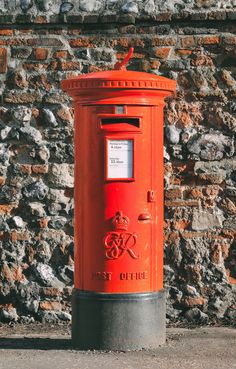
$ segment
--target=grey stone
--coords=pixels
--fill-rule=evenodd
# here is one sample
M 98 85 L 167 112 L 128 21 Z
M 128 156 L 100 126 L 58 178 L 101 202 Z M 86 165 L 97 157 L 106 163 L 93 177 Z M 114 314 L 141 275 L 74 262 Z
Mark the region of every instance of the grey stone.
M 209 318 L 207 314 L 202 312 L 199 308 L 196 307 L 189 310 L 185 313 L 185 317 L 188 321 L 196 323 L 205 324 L 209 321 Z
M 52 111 L 48 109 L 44 109 L 46 108 L 42 109 L 42 119 L 44 123 L 50 126 L 54 127 L 58 126 L 57 120 L 56 119 Z
M 36 0 L 36 4 L 39 10 L 44 12 L 48 12 L 51 8 L 53 4 L 53 1 L 51 0 Z
M 223 225 L 225 229 L 229 229 L 236 230 L 236 217 L 233 217 L 226 219 L 223 224 Z
M 223 300 L 219 297 L 218 297 L 211 299 L 209 302 L 209 309 L 215 314 L 217 318 L 223 318 L 226 311 L 230 305 L 231 301 L 227 300 L 228 299 Z
M 97 12 L 101 9 L 103 5 L 102 1 L 94 0 L 86 1 L 88 0 L 81 0 L 80 2 L 80 6 L 79 6 L 82 11 L 91 12 Z
M 54 203 L 58 203 L 67 204 L 69 202 L 69 198 L 65 196 L 65 191 L 63 190 L 56 189 L 50 188 L 49 190 L 48 199 L 52 201 Z
M 129 0 L 122 6 L 121 10 L 125 13 L 130 13 L 137 14 L 139 13 L 139 9 L 137 3 L 131 0 Z
M 62 14 L 70 12 L 74 7 L 74 5 L 72 3 L 68 2 L 63 2 L 60 7 L 60 13 Z
M 53 184 L 53 185 L 61 188 L 70 187 L 68 188 L 73 188 L 74 183 L 74 179 L 73 172 L 74 168 L 73 165 L 72 165 L 64 163 L 62 164 L 50 164 L 49 168 L 48 177 L 49 183 Z
M 51 161 L 55 162 L 56 163 L 61 163 L 65 162 L 69 163 L 70 162 L 72 163 L 74 160 L 74 148 L 72 144 L 66 144 L 62 142 L 56 142 L 54 143 L 50 143 L 48 147 L 50 150 L 50 155 Z
M 14 216 L 12 219 L 12 220 L 14 224 L 17 228 L 24 228 L 25 224 L 25 223 L 21 217 L 19 216 Z
M 106 48 L 102 47 L 104 48 L 95 48 L 90 50 L 90 54 L 93 59 L 101 61 L 111 62 L 115 62 L 115 55 L 113 51 L 114 50 L 108 49 L 110 48 Z
M 74 267 L 70 265 L 66 265 L 66 266 L 59 268 L 58 272 L 60 277 L 66 284 L 67 285 L 72 285 L 73 283 Z
M 0 231 L 8 231 L 9 229 L 9 227 L 6 221 L 3 216 L 0 216 Z
M 144 12 L 150 15 L 153 15 L 156 11 L 156 6 L 154 0 L 145 0 L 143 6 Z
M 170 125 L 165 128 L 165 135 L 170 144 L 178 144 L 180 139 L 180 134 L 181 130 L 179 129 L 174 125 Z
M 63 283 L 58 280 L 54 274 L 53 270 L 49 265 L 41 263 L 39 263 L 34 266 L 34 270 L 36 275 L 39 279 L 40 282 L 45 286 L 49 286 L 58 288 L 59 287 L 63 287 L 64 285 Z
M 234 324 L 235 326 L 236 322 L 236 309 L 232 307 L 232 309 L 230 306 L 229 310 L 228 308 L 225 314 L 225 318 L 226 318 L 232 323 L 230 324 Z
M 25 305 L 29 312 L 36 313 L 38 312 L 39 305 L 39 301 L 34 299 L 30 299 L 32 300 L 27 301 Z
M 61 216 L 56 216 L 58 217 L 53 217 L 49 222 L 49 227 L 56 229 L 60 229 L 64 227 L 67 222 L 67 219 L 66 218 Z
M 36 258 L 40 261 L 44 263 L 46 263 L 50 261 L 52 254 L 52 252 L 50 246 L 46 241 L 42 240 L 41 240 L 37 242 L 36 247 L 36 256 L 37 254 Z
M 234 153 L 234 144 L 233 139 L 229 137 L 224 135 L 220 132 L 213 132 L 201 135 L 200 138 L 198 135 L 197 137 L 193 136 L 191 140 L 188 142 L 187 147 L 190 153 L 194 154 L 196 158 L 213 161 L 222 159 L 225 156 L 232 156 Z
M 48 192 L 48 187 L 44 184 L 42 180 L 40 179 L 39 181 L 29 185 L 29 186 L 23 188 L 23 192 L 24 196 L 30 199 L 41 200 L 43 200 L 46 196 Z
M 230 159 L 226 159 L 219 161 L 214 161 L 209 163 L 205 162 L 199 162 L 195 163 L 194 172 L 197 174 L 206 173 L 210 174 L 211 173 L 216 173 L 216 174 L 220 171 L 225 171 L 225 177 L 227 173 L 230 173 L 236 170 L 236 159 L 234 158 Z
M 27 316 L 21 315 L 20 318 L 20 323 L 25 324 L 30 324 L 35 323 L 35 321 L 34 317 L 33 317 L 29 315 Z
M 171 145 L 170 148 L 171 153 L 174 158 L 182 160 L 180 159 L 183 159 L 183 149 L 182 145 Z
M 42 141 L 42 136 L 39 130 L 38 130 L 33 127 L 30 126 L 20 127 L 20 131 L 23 137 L 21 137 L 27 141 L 27 142 L 31 143 L 31 142 L 35 143 L 39 145 Z
M 192 229 L 197 231 L 211 229 L 217 227 L 218 227 L 222 228 L 224 219 L 223 212 L 219 209 L 218 208 L 211 210 L 212 209 L 206 210 L 194 210 L 193 212 Z
M 12 128 L 8 126 L 5 127 L 5 128 L 0 131 L 0 136 L 1 140 L 5 140 L 9 138 L 8 137 L 10 136 L 10 133 Z
M 38 202 L 31 202 L 33 203 L 29 203 L 28 205 L 30 209 L 30 214 L 37 217 L 43 217 L 47 214 L 46 213 L 44 209 L 44 205 Z
M 167 151 L 166 147 L 164 145 L 164 160 L 165 158 L 168 162 L 170 160 L 170 156 Z
M 0 163 L 4 165 L 7 165 L 9 162 L 10 155 L 7 144 L 0 143 Z
M 189 127 L 191 128 L 184 129 L 181 134 L 181 139 L 182 143 L 186 144 L 195 134 L 196 136 L 197 130 L 195 128 Z
M 165 282 L 170 281 L 174 281 L 175 277 L 175 271 L 169 266 L 171 265 L 164 265 L 164 272 Z
M 38 315 L 41 322 L 44 323 L 58 323 L 59 321 L 59 319 L 56 313 L 57 312 L 51 311 L 39 311 Z
M 7 306 L 9 307 L 3 307 L 0 311 L 0 320 L 1 320 L 5 322 L 18 322 L 16 321 L 20 318 L 19 317 L 15 308 L 11 306 Z
M 63 321 L 67 321 L 67 322 L 71 321 L 72 317 L 70 313 L 63 311 L 59 311 L 57 312 L 56 313 L 56 314 L 59 319 Z
M 37 153 L 38 156 L 40 160 L 44 161 L 42 162 L 47 162 L 50 157 L 50 152 L 46 146 L 40 146 L 40 148 L 38 148 Z
M 198 297 L 199 297 L 199 294 L 194 286 L 188 285 L 186 285 L 185 288 L 185 294 L 186 292 L 189 296 Z
M 235 197 L 236 197 L 236 187 L 227 187 L 225 190 L 225 192 L 226 196 Z
M 62 210 L 62 206 L 58 203 L 50 203 L 52 204 L 48 205 L 48 208 L 47 208 L 50 215 L 56 215 Z
M 11 203 L 18 202 L 22 197 L 21 191 L 20 188 L 18 188 L 11 186 L 4 185 L 0 191 L 0 201 L 2 201 L 4 203 Z
M 20 6 L 23 12 L 26 13 L 33 5 L 33 4 L 32 0 L 20 0 Z

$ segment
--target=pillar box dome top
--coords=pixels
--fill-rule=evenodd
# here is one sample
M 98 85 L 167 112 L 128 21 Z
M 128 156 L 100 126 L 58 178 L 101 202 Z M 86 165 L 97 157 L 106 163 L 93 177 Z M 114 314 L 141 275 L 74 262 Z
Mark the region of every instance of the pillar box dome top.
M 126 71 L 125 66 L 132 54 L 133 50 L 132 47 L 123 62 L 117 62 L 114 70 L 91 73 L 61 81 L 61 88 L 73 97 L 78 96 L 76 97 L 87 95 L 87 94 L 96 96 L 101 93 L 111 91 L 109 92 L 120 90 L 148 90 L 160 90 L 168 92 L 167 95 L 176 90 L 176 81 L 149 73 L 133 71 Z

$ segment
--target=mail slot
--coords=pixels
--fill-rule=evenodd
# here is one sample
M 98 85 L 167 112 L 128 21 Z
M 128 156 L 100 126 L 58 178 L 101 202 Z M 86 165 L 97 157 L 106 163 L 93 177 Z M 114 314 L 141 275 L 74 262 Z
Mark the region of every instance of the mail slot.
M 163 77 L 142 72 L 126 71 L 124 65 L 131 55 L 131 51 L 123 62 L 117 63 L 114 70 L 83 75 L 62 81 L 62 89 L 73 97 L 75 113 L 75 270 L 72 310 L 72 339 L 75 346 L 84 349 L 134 349 L 155 347 L 165 342 L 165 297 L 163 287 L 163 115 L 164 99 L 175 90 L 176 82 Z

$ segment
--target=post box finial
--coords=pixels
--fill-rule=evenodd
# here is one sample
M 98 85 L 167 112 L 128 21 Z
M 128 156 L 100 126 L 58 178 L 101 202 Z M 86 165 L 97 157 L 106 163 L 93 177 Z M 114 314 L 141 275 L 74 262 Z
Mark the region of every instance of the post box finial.
M 132 46 L 129 50 L 128 54 L 127 55 L 124 59 L 123 61 L 119 62 L 116 63 L 114 67 L 115 70 L 126 70 L 126 65 L 132 56 L 134 49 Z

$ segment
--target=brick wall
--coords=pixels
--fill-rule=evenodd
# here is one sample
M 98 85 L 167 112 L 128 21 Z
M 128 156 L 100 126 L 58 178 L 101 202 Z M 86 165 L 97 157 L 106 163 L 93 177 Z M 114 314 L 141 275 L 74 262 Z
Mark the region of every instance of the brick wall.
M 131 45 L 135 48 L 134 56 L 129 65 L 129 69 L 149 72 L 176 79 L 178 83 L 178 92 L 168 102 L 165 115 L 165 260 L 165 283 L 167 294 L 167 319 L 172 322 L 192 322 L 196 324 L 219 321 L 235 323 L 236 315 L 235 283 L 236 279 L 236 165 L 235 148 L 236 116 L 235 5 L 233 1 L 218 2 L 202 0 L 185 3 L 179 0 L 173 9 L 173 2 L 103 1 L 78 2 L 22 1 L 9 12 L 15 0 L 1 1 L 0 56 L 0 262 L 0 315 L 2 322 L 21 321 L 26 323 L 36 320 L 47 321 L 70 320 L 70 298 L 73 281 L 73 115 L 70 98 L 60 90 L 60 80 L 76 74 L 111 69 L 116 61 L 124 56 Z

